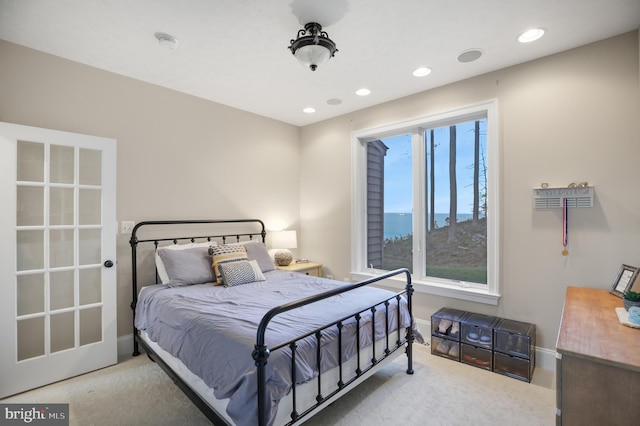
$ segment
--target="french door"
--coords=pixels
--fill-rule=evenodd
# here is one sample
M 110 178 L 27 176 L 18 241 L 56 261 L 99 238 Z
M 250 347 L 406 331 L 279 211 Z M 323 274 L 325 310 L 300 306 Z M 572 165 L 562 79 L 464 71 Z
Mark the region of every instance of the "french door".
M 0 124 L 0 228 L 0 341 L 0 398 L 117 363 L 116 320 L 116 237 L 115 200 L 116 140 L 5 123 Z

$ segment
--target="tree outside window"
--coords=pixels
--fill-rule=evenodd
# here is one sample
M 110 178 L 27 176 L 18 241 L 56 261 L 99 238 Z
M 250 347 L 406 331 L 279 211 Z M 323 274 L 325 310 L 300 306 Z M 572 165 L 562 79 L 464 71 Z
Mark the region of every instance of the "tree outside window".
M 423 276 L 486 285 L 487 281 L 487 131 L 487 115 L 472 119 L 452 120 L 444 125 L 421 127 L 392 136 L 367 142 L 367 267 L 388 270 L 404 267 Z

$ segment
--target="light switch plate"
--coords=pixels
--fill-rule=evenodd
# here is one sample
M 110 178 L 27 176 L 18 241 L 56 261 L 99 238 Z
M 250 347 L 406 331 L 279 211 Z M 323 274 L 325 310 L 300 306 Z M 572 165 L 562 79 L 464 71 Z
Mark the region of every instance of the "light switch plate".
M 135 221 L 121 221 L 120 232 L 122 234 L 131 234 L 135 225 Z

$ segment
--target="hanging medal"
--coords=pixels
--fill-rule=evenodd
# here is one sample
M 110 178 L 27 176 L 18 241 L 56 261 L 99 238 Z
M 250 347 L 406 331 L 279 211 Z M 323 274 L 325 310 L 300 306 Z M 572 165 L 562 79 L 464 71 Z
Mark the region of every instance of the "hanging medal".
M 568 208 L 567 199 L 563 197 L 563 212 L 562 227 L 563 225 L 562 240 L 563 248 L 562 255 L 567 257 L 569 253 L 567 249 L 568 241 Z

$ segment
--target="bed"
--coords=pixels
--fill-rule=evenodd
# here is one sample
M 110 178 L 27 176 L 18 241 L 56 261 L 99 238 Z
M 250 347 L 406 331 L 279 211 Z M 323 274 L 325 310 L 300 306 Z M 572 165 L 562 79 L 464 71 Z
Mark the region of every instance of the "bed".
M 302 423 L 403 353 L 407 356 L 407 374 L 413 374 L 412 343 L 423 340 L 411 313 L 412 284 L 409 270 L 396 270 L 365 281 L 352 284 L 276 269 L 265 245 L 266 229 L 260 219 L 223 220 L 146 221 L 135 224 L 131 237 L 134 349 L 133 356 L 140 355 L 140 345 L 152 361 L 157 362 L 179 387 L 215 425 L 285 425 Z M 396 275 L 405 277 L 406 285 L 403 291 L 396 293 L 370 286 L 379 281 Z

